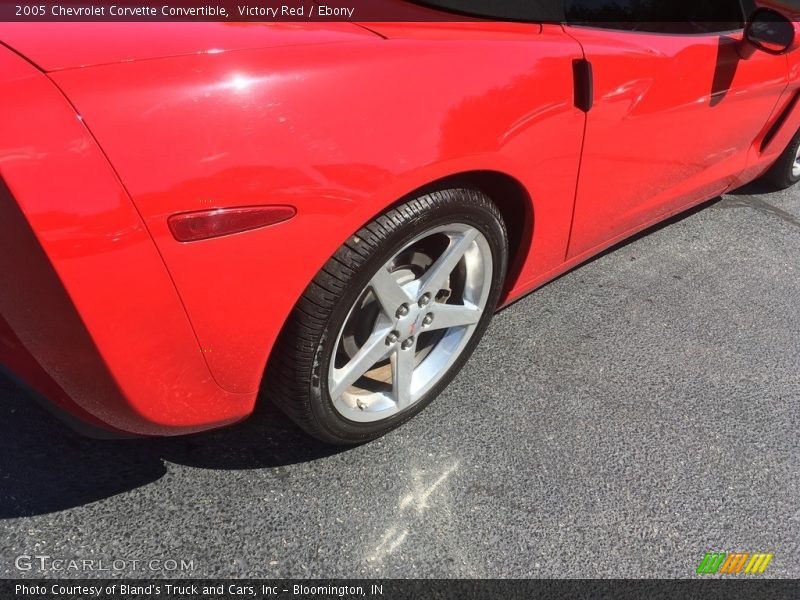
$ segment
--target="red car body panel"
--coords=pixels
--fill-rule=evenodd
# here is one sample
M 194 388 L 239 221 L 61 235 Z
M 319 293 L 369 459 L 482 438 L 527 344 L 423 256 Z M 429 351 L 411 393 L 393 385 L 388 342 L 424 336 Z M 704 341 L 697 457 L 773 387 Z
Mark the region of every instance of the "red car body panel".
M 524 191 L 520 218 L 529 234 L 514 249 L 517 261 L 502 302 L 512 301 L 593 254 L 652 223 L 759 176 L 773 162 L 800 126 L 800 107 L 791 104 L 800 89 L 799 54 L 736 59 L 737 37 L 686 40 L 561 26 L 515 23 L 417 23 L 224 25 L 215 23 L 167 25 L 54 24 L 44 33 L 17 25 L 0 28 L 0 38 L 47 73 L 0 47 L 0 173 L 14 200 L 0 198 L 0 234 L 9 232 L 15 223 L 30 226 L 24 243 L 41 248 L 39 260 L 15 263 L 12 248 L 0 245 L 0 273 L 12 293 L 0 292 L 0 362 L 6 363 L 75 415 L 106 427 L 139 434 L 181 433 L 231 423 L 251 413 L 272 345 L 293 305 L 322 265 L 354 231 L 400 199 L 433 182 L 467 173 L 503 177 Z M 172 214 L 205 209 L 271 204 L 294 206 L 298 214 L 285 222 L 251 231 L 185 244 L 175 240 L 166 221 Z M 595 106 L 587 113 L 574 106 L 572 63 L 585 58 L 595 66 Z M 58 318 L 39 319 L 41 310 Z
M 0 40 L 23 55 L 42 69 L 49 72 L 72 68 L 194 54 L 203 54 L 245 49 L 332 43 L 375 35 L 356 25 L 348 23 L 240 23 L 200 22 L 191 24 L 162 22 L 145 24 L 125 22 L 87 23 L 67 24 L 50 22 L 0 23 Z
M 562 263 L 572 210 L 585 115 L 573 106 L 570 61 L 581 56 L 579 45 L 556 26 L 517 25 L 518 33 L 488 30 L 481 40 L 452 38 L 445 48 L 438 41 L 387 41 L 375 37 L 333 45 L 264 49 L 57 72 L 52 78 L 73 101 L 92 132 L 96 135 L 135 202 L 165 261 L 186 306 L 213 374 L 224 388 L 236 393 L 257 390 L 270 347 L 291 309 L 317 271 L 354 230 L 406 194 L 444 176 L 474 170 L 495 170 L 520 180 L 531 197 L 542 198 L 535 215 L 535 250 L 519 277 L 523 280 Z M 180 211 L 259 204 L 294 205 L 298 215 L 285 223 L 253 232 L 189 244 L 177 243 L 167 227 L 167 216 Z M 471 64 L 473 81 L 465 86 L 462 64 Z M 390 72 L 391 85 L 375 85 Z M 539 53 L 527 51 L 534 40 Z M 536 177 L 543 171 L 558 176 Z
M 2 119 L 0 123 L 2 177 L 16 204 L 3 197 L 1 223 L 3 246 L 2 258 L 3 289 L 0 295 L 0 313 L 16 337 L 4 336 L 0 359 L 5 365 L 17 361 L 14 345 L 23 345 L 53 381 L 31 382 L 44 395 L 57 386 L 70 400 L 55 396 L 68 411 L 76 404 L 78 417 L 88 412 L 95 420 L 130 433 L 157 434 L 178 430 L 190 431 L 241 419 L 252 410 L 255 394 L 233 394 L 222 389 L 215 382 L 204 361 L 191 326 L 165 266 L 141 218 L 103 154 L 75 112 L 54 84 L 17 55 L 0 51 L 0 70 L 3 74 Z M 33 233 L 49 263 L 29 249 Z M 31 235 L 24 235 L 24 220 L 30 224 Z
M 640 224 L 727 191 L 745 168 L 749 149 L 768 124 L 788 80 L 786 57 L 755 53 L 746 61 L 739 56 L 743 35 L 667 35 L 621 32 L 576 27 L 569 30 L 581 43 L 595 71 L 595 102 L 588 122 L 569 255 L 577 256 Z

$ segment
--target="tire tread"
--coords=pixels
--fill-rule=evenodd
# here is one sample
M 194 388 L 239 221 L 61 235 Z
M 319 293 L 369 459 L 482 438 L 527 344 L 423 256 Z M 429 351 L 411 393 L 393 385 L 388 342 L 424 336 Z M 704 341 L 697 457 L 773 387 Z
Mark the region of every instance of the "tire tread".
M 272 350 L 264 380 L 264 386 L 270 399 L 307 433 L 319 439 L 333 443 L 352 443 L 352 440 L 337 438 L 321 425 L 313 411 L 308 385 L 319 385 L 314 374 L 315 357 L 333 310 L 342 295 L 357 274 L 369 266 L 371 257 L 380 250 L 392 233 L 409 222 L 421 224 L 428 212 L 440 205 L 472 205 L 477 208 L 490 211 L 501 226 L 506 240 L 505 224 L 498 209 L 482 192 L 468 187 L 434 191 L 408 201 L 388 210 L 360 228 L 357 232 L 348 238 L 325 264 L 307 287 L 291 312 Z M 393 424 L 399 425 L 412 415 Z

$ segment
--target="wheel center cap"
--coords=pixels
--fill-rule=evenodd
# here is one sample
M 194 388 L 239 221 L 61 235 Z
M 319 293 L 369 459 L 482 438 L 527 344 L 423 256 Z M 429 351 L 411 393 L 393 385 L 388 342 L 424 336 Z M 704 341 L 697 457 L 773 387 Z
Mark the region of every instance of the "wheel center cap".
M 398 319 L 396 325 L 396 330 L 401 333 L 401 338 L 407 338 L 416 334 L 421 327 L 421 322 L 425 315 L 426 311 L 416 306 L 411 306 L 409 310 L 408 314 Z

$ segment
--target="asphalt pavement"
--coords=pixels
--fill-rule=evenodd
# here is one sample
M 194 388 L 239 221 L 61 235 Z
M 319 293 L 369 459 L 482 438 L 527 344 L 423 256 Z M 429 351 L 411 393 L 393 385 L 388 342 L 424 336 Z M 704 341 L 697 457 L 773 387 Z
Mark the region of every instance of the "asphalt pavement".
M 560 278 L 497 314 L 481 345 L 453 384 L 422 414 L 381 440 L 353 449 L 333 449 L 308 439 L 272 407 L 261 406 L 254 418 L 234 428 L 178 439 L 99 441 L 82 438 L 54 419 L 10 380 L 0 376 L 0 577 L 107 576 L 146 576 L 231 577 L 691 577 L 706 551 L 770 552 L 775 555 L 763 576 L 800 578 L 800 189 L 760 195 L 753 188 L 712 202 L 607 253 Z M 54 560 L 96 561 L 75 569 Z

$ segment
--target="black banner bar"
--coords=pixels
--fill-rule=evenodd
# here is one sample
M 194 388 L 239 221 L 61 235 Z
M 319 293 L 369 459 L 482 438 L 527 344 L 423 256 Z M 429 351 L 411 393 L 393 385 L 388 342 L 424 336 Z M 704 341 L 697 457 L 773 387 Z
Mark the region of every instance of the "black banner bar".
M 373 600 L 469 600 L 473 599 L 522 600 L 565 598 L 620 599 L 699 599 L 710 600 L 735 598 L 741 600 L 768 598 L 774 600 L 797 598 L 800 594 L 800 581 L 758 579 L 746 577 L 682 580 L 367 580 L 121 580 L 66 579 L 62 580 L 0 580 L 0 597 L 5 600 L 81 598 L 99 600 L 159 599 L 168 600 L 232 599 L 238 600 L 280 598 L 284 599 L 351 600 L 362 598 Z
M 774 8 L 795 20 L 800 20 L 800 0 L 637 0 L 187 0 L 50 0 L 46 1 L 0 0 L 0 22 L 81 22 L 182 21 L 269 22 L 335 21 L 374 22 L 458 22 L 474 20 L 501 20 L 527 22 L 579 22 L 583 24 L 676 22 L 699 23 L 741 23 L 759 6 Z

